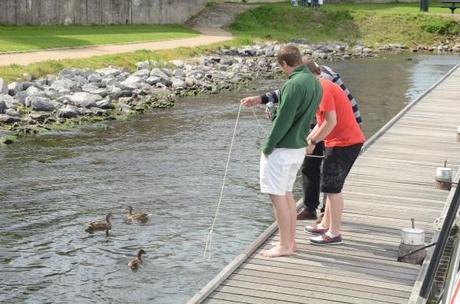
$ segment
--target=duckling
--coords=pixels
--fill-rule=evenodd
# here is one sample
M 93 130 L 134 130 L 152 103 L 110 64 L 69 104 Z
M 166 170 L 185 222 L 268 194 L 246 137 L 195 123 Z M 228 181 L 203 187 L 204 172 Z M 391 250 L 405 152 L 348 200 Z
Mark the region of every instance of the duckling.
M 141 212 L 133 212 L 133 208 L 130 206 L 128 206 L 126 210 L 128 211 L 128 214 L 126 216 L 128 220 L 137 220 L 143 222 L 147 222 L 148 220 L 149 214 L 148 214 Z
M 140 249 L 137 254 L 137 257 L 129 261 L 128 266 L 129 267 L 132 269 L 137 269 L 143 261 L 142 260 L 142 255 L 147 253 L 142 249 Z
M 106 220 L 104 221 L 96 221 L 90 222 L 85 230 L 85 231 L 89 233 L 93 233 L 96 231 L 106 231 L 106 235 L 108 235 L 108 231 L 111 230 L 112 227 L 111 222 L 112 217 L 112 213 L 108 213 L 106 216 Z

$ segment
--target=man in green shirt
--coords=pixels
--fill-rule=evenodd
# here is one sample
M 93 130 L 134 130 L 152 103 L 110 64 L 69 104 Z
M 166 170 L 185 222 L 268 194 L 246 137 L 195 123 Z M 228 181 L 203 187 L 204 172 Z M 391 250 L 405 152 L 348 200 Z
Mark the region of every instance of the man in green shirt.
M 273 248 L 262 252 L 263 256 L 272 257 L 292 255 L 296 249 L 295 237 L 296 225 L 296 208 L 292 190 L 296 176 L 305 156 L 306 139 L 309 129 L 322 95 L 322 90 L 318 81 L 302 62 L 300 51 L 293 45 L 287 45 L 281 49 L 277 55 L 277 60 L 284 73 L 288 75 L 288 79 L 281 89 L 279 106 L 273 122 L 271 132 L 263 147 L 260 164 L 260 176 L 261 192 L 269 194 L 273 205 L 280 232 L 280 242 Z

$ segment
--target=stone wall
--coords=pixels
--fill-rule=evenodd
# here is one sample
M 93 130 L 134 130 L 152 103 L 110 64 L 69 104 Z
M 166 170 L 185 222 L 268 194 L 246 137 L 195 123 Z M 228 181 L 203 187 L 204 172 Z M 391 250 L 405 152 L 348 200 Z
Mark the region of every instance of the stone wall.
M 200 11 L 205 7 L 207 0 L 96 0 L 0 0 L 0 24 L 81 24 L 85 25 L 94 24 L 164 24 L 183 23 L 192 16 Z

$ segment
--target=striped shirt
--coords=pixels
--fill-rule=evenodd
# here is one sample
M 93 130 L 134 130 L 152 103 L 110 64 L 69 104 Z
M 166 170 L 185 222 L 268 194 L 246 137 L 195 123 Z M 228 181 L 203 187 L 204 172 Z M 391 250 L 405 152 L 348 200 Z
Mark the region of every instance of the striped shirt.
M 326 66 L 322 65 L 321 67 L 320 65 L 321 75 L 322 78 L 327 79 L 339 85 L 342 90 L 346 93 L 349 101 L 350 101 L 356 121 L 361 125 L 362 123 L 362 118 L 359 110 L 359 106 L 357 100 L 353 96 L 342 80 L 339 74 L 334 71 L 330 68 Z M 274 103 L 278 103 L 280 94 L 280 90 L 277 90 L 272 92 L 268 92 L 260 96 L 262 100 L 262 104 L 266 104 L 270 102 Z

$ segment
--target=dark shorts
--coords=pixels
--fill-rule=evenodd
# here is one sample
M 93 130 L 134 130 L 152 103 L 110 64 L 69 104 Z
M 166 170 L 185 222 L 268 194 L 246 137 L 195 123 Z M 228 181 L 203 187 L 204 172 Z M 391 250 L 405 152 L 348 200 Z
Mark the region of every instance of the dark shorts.
M 321 191 L 324 193 L 341 193 L 345 180 L 360 152 L 363 144 L 356 144 L 351 146 L 341 147 L 335 147 L 325 148 L 325 157 L 322 164 L 321 183 Z

